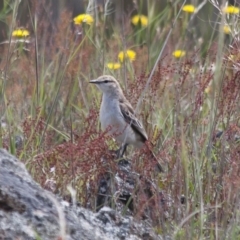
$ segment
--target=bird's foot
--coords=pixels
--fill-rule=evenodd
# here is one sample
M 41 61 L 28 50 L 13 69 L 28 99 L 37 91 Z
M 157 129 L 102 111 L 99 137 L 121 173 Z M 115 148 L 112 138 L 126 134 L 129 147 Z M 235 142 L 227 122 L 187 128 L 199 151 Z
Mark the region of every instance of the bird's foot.
M 117 159 L 122 159 L 127 148 L 128 144 L 125 144 L 123 145 L 116 151 Z

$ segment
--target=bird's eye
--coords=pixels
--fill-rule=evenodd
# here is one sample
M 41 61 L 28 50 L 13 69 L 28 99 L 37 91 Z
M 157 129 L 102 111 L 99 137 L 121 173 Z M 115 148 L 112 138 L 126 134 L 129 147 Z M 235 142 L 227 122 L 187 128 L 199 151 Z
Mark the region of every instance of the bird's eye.
M 105 79 L 104 83 L 108 83 L 110 81 L 106 80 Z

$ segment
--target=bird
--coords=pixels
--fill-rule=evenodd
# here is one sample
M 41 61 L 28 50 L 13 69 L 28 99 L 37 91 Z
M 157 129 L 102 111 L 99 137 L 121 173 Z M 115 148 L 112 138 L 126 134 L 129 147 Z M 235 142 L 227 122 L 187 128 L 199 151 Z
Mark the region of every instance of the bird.
M 137 117 L 134 111 L 132 106 L 125 96 L 121 87 L 119 83 L 113 76 L 109 75 L 104 75 L 92 80 L 88 81 L 92 84 L 95 84 L 102 93 L 102 98 L 99 115 L 100 119 L 101 127 L 103 131 L 107 131 L 107 134 L 112 136 L 121 146 L 118 152 L 118 157 L 122 157 L 128 145 L 132 145 L 137 148 L 141 148 L 148 140 L 148 136 L 145 129 L 140 121 Z M 157 161 L 159 171 L 163 172 L 163 168 L 161 166 L 158 162 L 153 152 L 149 149 L 152 158 Z

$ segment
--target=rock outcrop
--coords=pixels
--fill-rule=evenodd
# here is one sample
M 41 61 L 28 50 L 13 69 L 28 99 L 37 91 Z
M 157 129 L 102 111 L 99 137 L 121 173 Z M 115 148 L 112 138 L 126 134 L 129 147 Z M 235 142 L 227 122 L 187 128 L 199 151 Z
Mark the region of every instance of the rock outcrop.
M 159 236 L 155 235 L 150 226 L 148 227 L 143 222 L 135 223 L 132 217 L 123 217 L 114 210 L 108 207 L 103 207 L 98 213 L 94 213 L 89 210 L 79 207 L 70 205 L 69 203 L 63 201 L 39 186 L 31 177 L 25 168 L 24 164 L 4 150 L 0 149 L 0 239 L 22 239 L 26 240 L 37 239 L 45 240 L 60 239 L 77 239 L 92 240 L 97 239 L 101 240 L 106 239 L 159 239 Z

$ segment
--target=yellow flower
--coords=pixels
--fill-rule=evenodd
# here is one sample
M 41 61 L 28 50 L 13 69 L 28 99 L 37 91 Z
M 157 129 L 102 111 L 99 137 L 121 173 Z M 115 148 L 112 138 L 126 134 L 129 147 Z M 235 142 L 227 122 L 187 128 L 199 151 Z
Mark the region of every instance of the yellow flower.
M 182 9 L 184 11 L 190 13 L 194 13 L 195 11 L 195 7 L 192 5 L 184 5 Z
M 140 23 L 140 25 L 145 27 L 146 26 L 148 25 L 148 20 L 147 16 L 143 15 L 136 15 L 134 16 L 133 16 L 131 20 L 132 24 L 136 26 Z
M 229 25 L 225 25 L 223 28 L 224 33 L 226 34 L 230 34 L 231 32 L 231 27 L 230 29 Z
M 210 93 L 212 89 L 210 85 L 206 87 L 204 91 L 205 91 L 206 94 Z
M 126 59 L 129 59 L 130 61 L 134 61 L 136 57 L 136 52 L 135 52 L 132 50 L 125 50 L 127 51 L 123 51 L 119 52 L 118 57 L 120 61 L 121 62 L 122 62 Z
M 186 52 L 182 50 L 177 50 L 173 52 L 172 55 L 176 58 L 180 58 L 186 55 Z
M 81 14 L 77 16 L 72 20 L 74 20 L 74 24 L 77 25 L 81 25 L 79 24 L 85 23 L 89 25 L 91 25 L 94 21 L 93 17 L 91 15 L 87 14 Z
M 119 63 L 108 63 L 107 66 L 109 69 L 115 70 L 120 68 L 121 66 L 121 64 Z
M 29 31 L 24 29 L 17 29 L 12 32 L 12 36 L 15 37 L 21 38 L 26 37 L 30 35 Z
M 224 8 L 223 11 L 224 13 L 231 14 L 238 14 L 240 9 L 238 7 L 232 6 L 228 6 Z
M 236 63 L 240 61 L 240 53 L 232 53 L 234 54 L 230 54 L 228 58 L 231 62 Z

